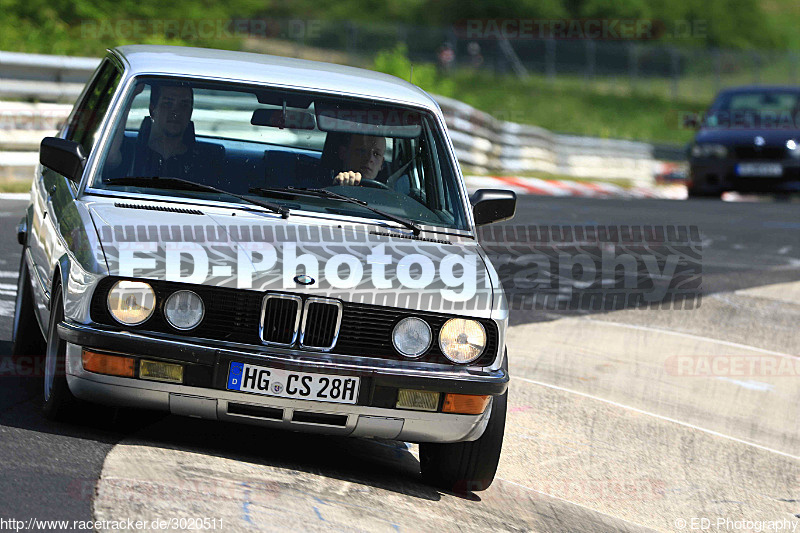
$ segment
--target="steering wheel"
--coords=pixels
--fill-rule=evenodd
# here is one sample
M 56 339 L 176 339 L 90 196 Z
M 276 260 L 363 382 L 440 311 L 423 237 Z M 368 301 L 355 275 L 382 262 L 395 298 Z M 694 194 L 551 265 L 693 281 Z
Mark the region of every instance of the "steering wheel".
M 389 190 L 389 186 L 382 182 L 372 179 L 368 179 L 362 178 L 360 181 L 360 185 L 373 188 L 378 188 L 380 189 Z

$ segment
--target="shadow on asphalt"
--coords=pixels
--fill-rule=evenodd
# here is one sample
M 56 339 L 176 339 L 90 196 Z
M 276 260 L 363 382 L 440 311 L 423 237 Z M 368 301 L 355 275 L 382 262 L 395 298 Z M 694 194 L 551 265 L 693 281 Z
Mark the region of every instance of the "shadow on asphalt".
M 170 416 L 157 423 L 144 428 L 127 442 L 131 444 L 181 450 L 258 465 L 263 465 L 307 473 L 371 487 L 429 501 L 440 501 L 442 492 L 422 483 L 419 462 L 403 442 L 310 434 L 254 426 Z M 480 501 L 480 497 L 471 492 L 461 494 L 446 492 L 451 495 L 472 501 Z
M 78 419 L 67 422 L 55 422 L 45 419 L 41 413 L 43 356 L 29 356 L 22 365 L 11 358 L 11 342 L 0 340 L 0 376 L 4 383 L 0 390 L 0 425 L 48 434 L 75 438 L 113 445 L 124 439 L 139 445 L 177 449 L 239 461 L 305 472 L 377 488 L 431 501 L 437 501 L 442 497 L 438 491 L 422 483 L 418 461 L 402 442 L 306 434 L 260 427 L 187 418 L 156 411 L 114 408 L 85 403 Z M 458 494 L 451 495 L 475 501 L 481 500 L 475 493 Z M 16 375 L 9 375 L 9 369 L 15 369 Z

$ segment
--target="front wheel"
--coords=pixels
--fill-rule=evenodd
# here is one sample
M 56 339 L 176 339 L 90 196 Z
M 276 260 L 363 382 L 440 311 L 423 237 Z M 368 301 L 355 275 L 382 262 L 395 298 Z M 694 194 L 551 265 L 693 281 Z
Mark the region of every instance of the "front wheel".
M 45 340 L 41 333 L 35 314 L 35 309 L 27 264 L 25 258 L 27 250 L 23 249 L 19 272 L 15 305 L 15 311 L 12 324 L 12 357 L 16 358 L 23 357 L 29 357 L 40 358 L 45 352 Z
M 438 443 L 421 443 L 419 447 L 421 471 L 425 482 L 442 489 L 459 492 L 486 490 L 493 482 L 499 462 L 502 446 L 506 415 L 508 390 L 503 395 L 495 396 L 492 401 L 489 421 L 483 435 L 475 441 L 442 444 Z
M 51 420 L 65 421 L 72 419 L 79 409 L 79 402 L 70 391 L 66 378 L 66 342 L 59 338 L 57 326 L 64 319 L 62 290 L 60 286 L 53 291 L 50 321 L 48 329 L 45 365 L 44 390 L 44 401 L 42 405 L 42 411 L 45 417 Z

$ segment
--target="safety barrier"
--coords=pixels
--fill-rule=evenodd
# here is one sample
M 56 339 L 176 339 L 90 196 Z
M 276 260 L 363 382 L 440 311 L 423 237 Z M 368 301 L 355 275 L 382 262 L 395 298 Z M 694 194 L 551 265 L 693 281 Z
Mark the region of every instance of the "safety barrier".
M 603 179 L 622 179 L 637 183 L 651 183 L 658 166 L 653 154 L 653 146 L 648 143 L 557 134 L 539 127 L 498 120 L 488 114 L 454 99 L 434 95 L 444 114 L 459 161 L 470 172 L 476 174 L 511 174 L 544 173 L 567 176 Z M 41 102 L 74 102 L 99 59 L 0 52 L 0 98 L 26 99 Z M 69 113 L 71 104 L 18 102 L 0 102 L 0 177 L 3 167 L 25 166 L 36 159 L 33 155 L 42 137 L 53 134 Z

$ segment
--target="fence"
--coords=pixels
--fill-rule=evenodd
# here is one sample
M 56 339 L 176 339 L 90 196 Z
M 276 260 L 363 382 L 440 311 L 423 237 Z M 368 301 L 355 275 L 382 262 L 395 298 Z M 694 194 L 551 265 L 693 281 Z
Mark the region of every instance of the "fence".
M 542 128 L 497 120 L 491 116 L 459 101 L 437 96 L 448 126 L 460 163 L 470 172 L 482 174 L 546 173 L 588 178 L 621 179 L 642 183 L 651 182 L 656 168 L 652 145 L 645 143 L 554 134 Z M 47 101 L 75 99 L 87 78 L 100 61 L 92 58 L 70 58 L 34 55 L 28 63 L 25 54 L 0 53 L 0 98 L 21 97 Z M 38 146 L 42 137 L 53 134 L 72 106 L 64 104 L 1 102 L 0 107 L 0 167 L 0 174 L 13 177 L 19 175 L 30 176 L 28 170 L 36 163 Z
M 671 21 L 665 30 L 659 21 L 636 20 L 615 22 L 651 25 L 653 34 L 642 38 L 625 38 L 621 33 L 593 38 L 563 32 L 560 38 L 542 38 L 535 32 L 527 33 L 521 29 L 527 23 L 542 25 L 573 24 L 588 33 L 596 24 L 615 23 L 607 20 L 501 20 L 466 21 L 453 27 L 435 27 L 400 24 L 361 23 L 319 20 L 270 19 L 271 34 L 266 41 L 280 40 L 301 49 L 305 47 L 342 53 L 368 66 L 378 52 L 392 48 L 399 43 L 405 44 L 411 61 L 439 64 L 444 44 L 450 49 L 448 68 L 475 68 L 498 74 L 541 76 L 554 83 L 562 80 L 601 86 L 610 90 L 654 94 L 675 100 L 686 99 L 706 105 L 720 89 L 726 86 L 763 83 L 797 85 L 800 81 L 800 55 L 794 52 L 709 49 L 691 45 L 707 28 L 709 21 L 700 19 L 693 21 Z M 660 30 L 672 35 L 669 42 L 654 40 Z M 503 31 L 503 23 L 516 23 L 517 30 Z M 481 28 L 476 31 L 468 31 L 471 21 Z

